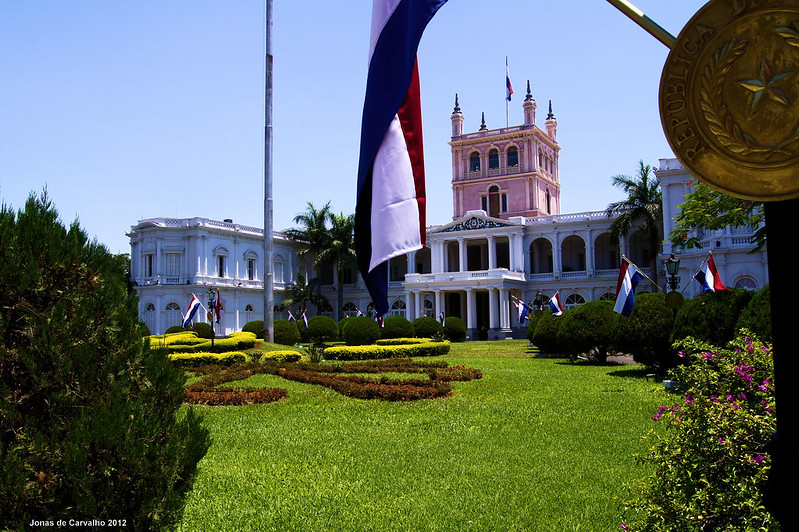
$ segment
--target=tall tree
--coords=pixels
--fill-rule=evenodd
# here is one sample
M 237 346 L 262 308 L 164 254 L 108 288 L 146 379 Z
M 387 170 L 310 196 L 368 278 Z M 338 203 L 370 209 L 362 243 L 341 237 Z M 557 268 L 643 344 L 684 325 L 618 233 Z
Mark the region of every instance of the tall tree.
M 329 304 L 326 298 L 320 294 L 320 282 L 318 278 L 312 279 L 306 283 L 306 279 L 304 275 L 298 272 L 296 275 L 296 281 L 288 287 L 289 297 L 285 299 L 281 302 L 281 308 L 285 310 L 295 306 L 298 307 L 300 315 L 306 311 L 308 304 L 314 305 L 318 309 L 326 306 Z M 299 315 L 295 317 L 299 318 Z
M 716 230 L 731 226 L 735 227 L 750 226 L 754 232 L 752 238 L 753 247 L 752 253 L 761 250 L 766 243 L 763 203 L 731 197 L 708 186 L 701 183 L 696 183 L 695 188 L 687 195 L 676 217 L 676 222 L 668 237 L 676 248 L 692 248 L 699 247 L 701 239 L 697 235 L 696 230 Z
M 663 219 L 662 194 L 659 181 L 654 175 L 651 167 L 640 160 L 637 176 L 618 175 L 612 177 L 612 185 L 626 192 L 627 198 L 623 200 L 609 204 L 607 210 L 608 216 L 618 216 L 610 226 L 611 238 L 617 239 L 630 233 L 634 229 L 640 227 L 647 235 L 651 250 L 648 259 L 653 281 L 657 282 L 657 257 L 661 246 Z
M 316 262 L 322 265 L 330 265 L 335 268 L 337 280 L 337 296 L 336 319 L 340 320 L 343 307 L 343 291 L 344 277 L 347 267 L 358 263 L 354 246 L 354 215 L 345 216 L 343 212 L 336 215 L 332 213 L 329 217 L 331 227 L 329 231 L 329 244 L 317 256 Z
M 316 259 L 319 255 L 330 243 L 330 235 L 328 224 L 331 214 L 330 201 L 320 208 L 316 208 L 311 202 L 307 202 L 307 206 L 305 211 L 296 215 L 292 221 L 301 227 L 288 229 L 285 232 L 290 239 L 300 244 L 300 249 L 297 254 L 300 259 L 310 260 L 315 272 L 315 277 L 319 277 L 321 263 Z M 321 298 L 321 283 L 316 283 L 317 295 Z

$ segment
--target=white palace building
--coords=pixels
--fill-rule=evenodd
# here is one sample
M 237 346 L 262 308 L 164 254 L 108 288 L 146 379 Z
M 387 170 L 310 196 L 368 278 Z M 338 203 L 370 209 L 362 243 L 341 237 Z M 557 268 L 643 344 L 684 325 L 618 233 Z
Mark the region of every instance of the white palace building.
M 522 125 L 489 130 L 484 123 L 477 132 L 463 133 L 464 118 L 457 101 L 451 117 L 453 221 L 427 229 L 427 247 L 390 262 L 390 314 L 414 319 L 420 316 L 460 316 L 467 324 L 470 339 L 523 337 L 527 326 L 518 322 L 512 298 L 532 302 L 539 292 L 547 299 L 557 291 L 567 309 L 591 300 L 614 298 L 621 252 L 648 274 L 650 248 L 643 231 L 634 232 L 618 242 L 610 239 L 609 228 L 613 220 L 600 205 L 598 211 L 562 214 L 557 123 L 550 104 L 543 130 L 536 123 L 536 104 L 528 87 Z M 246 322 L 263 318 L 263 229 L 239 225 L 230 220 L 218 221 L 201 218 L 156 218 L 141 220 L 128 232 L 131 245 L 131 275 L 140 299 L 140 316 L 155 335 L 180 322 L 193 293 L 206 304 L 209 289 L 220 291 L 224 310 L 220 335 L 239 330 Z M 703 248 L 679 251 L 681 286 L 686 298 L 699 293 L 698 283 L 689 280 L 711 249 L 722 280 L 727 286 L 758 290 L 768 282 L 766 250 L 751 254 L 753 228 L 731 228 L 700 235 Z M 668 235 L 683 198 L 691 189 L 691 177 L 675 158 L 663 158 L 655 170 L 663 191 L 664 235 Z M 315 274 L 309 264 L 297 258 L 297 246 L 282 232 L 273 232 L 275 304 L 279 304 L 299 271 L 309 278 Z M 354 266 L 345 274 L 343 310 L 318 309 L 319 313 L 338 319 L 372 308 L 370 297 Z M 323 293 L 333 305 L 337 301 L 335 271 L 321 271 Z M 664 263 L 672 251 L 670 241 L 665 240 L 658 260 L 661 285 L 666 277 Z M 639 284 L 639 291 L 654 290 L 649 282 Z M 275 317 L 287 317 L 286 312 L 276 312 Z M 196 322 L 207 318 L 199 312 Z

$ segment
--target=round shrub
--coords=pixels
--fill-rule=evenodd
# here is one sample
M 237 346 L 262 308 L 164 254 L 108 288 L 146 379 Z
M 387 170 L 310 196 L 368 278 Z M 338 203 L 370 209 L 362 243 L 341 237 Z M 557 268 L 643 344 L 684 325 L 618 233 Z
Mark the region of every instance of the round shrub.
M 446 318 L 443 328 L 445 338 L 453 342 L 462 341 L 466 338 L 467 331 L 467 327 L 465 323 L 460 317 L 451 316 Z
M 422 316 L 413 321 L 413 326 L 416 337 L 423 338 L 433 338 L 439 335 L 443 335 L 443 326 L 439 321 L 434 318 L 426 316 Z
M 617 318 L 621 315 L 613 311 L 613 303 L 609 301 L 589 301 L 578 306 L 562 316 L 563 320 L 557 335 L 558 344 L 572 359 L 584 353 L 589 359 L 605 364 L 612 348 L 613 332 Z
M 246 323 L 242 328 L 242 332 L 250 332 L 255 334 L 257 338 L 263 340 L 264 338 L 264 324 L 263 320 L 254 320 Z
M 677 352 L 672 346 L 670 339 L 674 318 L 674 310 L 666 306 L 664 293 L 643 293 L 636 296 L 634 309 L 629 317 L 619 316 L 613 334 L 613 343 L 616 350 L 622 352 L 631 354 L 636 362 L 655 369 L 662 374 L 668 369 L 677 365 L 678 361 Z
M 295 322 L 289 321 L 285 319 L 279 319 L 274 321 L 274 342 L 278 344 L 287 345 L 296 345 L 300 340 L 300 333 Z
M 685 301 L 678 311 L 674 323 L 672 341 L 678 341 L 687 337 L 691 337 L 717 345 L 724 346 L 734 338 L 736 325 L 740 314 L 752 297 L 752 293 L 743 289 L 728 289 L 714 292 L 710 291 Z
M 177 325 L 176 326 L 172 326 L 166 329 L 165 334 L 171 334 L 184 332 L 187 330 L 182 327 L 183 326 Z
M 349 318 L 345 317 L 338 321 L 339 334 L 339 338 L 343 340 L 343 333 L 344 327 L 347 322 Z
M 750 301 L 743 310 L 736 325 L 736 330 L 747 329 L 758 338 L 765 342 L 772 342 L 770 291 L 768 284 L 762 289 L 755 293 Z
M 206 323 L 200 322 L 194 324 L 192 330 L 196 333 L 198 337 L 208 339 L 214 338 L 214 332 L 211 326 Z
M 533 344 L 538 348 L 540 352 L 551 356 L 560 354 L 563 352 L 558 343 L 558 332 L 563 321 L 563 316 L 554 316 L 551 310 L 548 309 L 536 319 L 535 326 L 531 339 Z M 563 314 L 568 314 L 569 310 Z
M 343 338 L 345 343 L 350 346 L 370 345 L 376 342 L 380 337 L 380 326 L 372 319 L 365 316 L 348 318 L 346 326 L 342 333 Z
M 312 343 L 319 344 L 323 343 L 327 341 L 332 341 L 337 339 L 339 335 L 339 331 L 337 323 L 332 318 L 325 316 L 314 316 L 308 320 L 308 325 L 307 334 L 308 338 Z
M 413 324 L 403 316 L 396 315 L 386 317 L 381 332 L 381 338 L 385 339 L 400 338 L 411 338 L 415 336 Z

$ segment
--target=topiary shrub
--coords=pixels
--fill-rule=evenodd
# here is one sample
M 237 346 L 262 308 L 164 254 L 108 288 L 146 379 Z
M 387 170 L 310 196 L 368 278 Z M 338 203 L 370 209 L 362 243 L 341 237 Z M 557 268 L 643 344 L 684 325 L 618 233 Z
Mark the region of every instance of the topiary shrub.
M 283 345 L 296 345 L 300 340 L 300 333 L 295 322 L 284 319 L 278 319 L 274 321 L 274 342 Z
M 674 310 L 666 306 L 664 293 L 643 293 L 636 296 L 634 309 L 629 317 L 619 316 L 613 335 L 613 343 L 616 350 L 625 353 L 631 354 L 636 362 L 656 370 L 659 374 L 664 374 L 666 370 L 677 365 L 679 361 L 676 349 L 672 348 L 671 337 L 671 332 L 674 320 Z
M 685 301 L 678 311 L 675 319 L 671 341 L 675 342 L 685 338 L 690 337 L 716 345 L 725 345 L 735 337 L 737 323 L 741 313 L 752 297 L 752 293 L 743 289 L 728 289 L 714 292 L 710 291 Z
M 651 419 L 664 425 L 660 430 L 651 432 L 650 451 L 639 459 L 652 465 L 650 478 L 635 489 L 630 505 L 637 514 L 638 522 L 630 522 L 628 529 L 654 531 L 720 530 L 731 531 L 763 531 L 778 530 L 779 526 L 764 507 L 764 494 L 772 461 L 771 455 L 767 452 L 776 430 L 773 363 L 770 347 L 743 333 L 724 349 L 689 339 L 683 342 L 686 363 L 672 370 L 673 377 L 682 384 L 682 394 L 674 397 L 674 403 L 661 406 Z
M 345 317 L 338 321 L 339 334 L 339 338 L 343 340 L 343 330 L 346 323 L 349 318 Z
M 453 342 L 463 341 L 466 337 L 467 331 L 467 327 L 464 321 L 460 318 L 453 316 L 445 318 L 445 322 L 443 328 L 445 338 Z
M 604 364 L 612 350 L 613 332 L 617 319 L 621 315 L 613 311 L 613 303 L 609 301 L 589 301 L 578 306 L 563 315 L 557 338 L 558 344 L 563 351 L 573 359 L 579 355 L 584 354 L 591 360 Z
M 250 332 L 255 334 L 257 338 L 263 340 L 264 338 L 264 324 L 263 320 L 254 320 L 246 323 L 242 328 L 242 332 Z
M 214 331 L 210 325 L 202 322 L 197 322 L 192 326 L 192 330 L 201 338 L 210 339 L 214 337 Z
M 752 332 L 756 336 L 766 342 L 772 342 L 771 308 L 770 303 L 770 290 L 768 284 L 765 287 L 754 294 L 748 304 L 743 309 L 736 325 L 736 330 L 746 329 Z
M 563 316 L 554 316 L 551 310 L 547 309 L 536 319 L 535 326 L 532 336 L 532 342 L 539 350 L 542 353 L 552 356 L 560 355 L 564 352 L 559 345 L 558 340 L 558 332 L 563 321 Z M 569 314 L 567 310 L 564 315 Z
M 413 326 L 416 337 L 423 338 L 434 338 L 438 336 L 443 336 L 443 326 L 439 321 L 434 318 L 426 316 L 416 318 L 413 322 Z
M 183 328 L 183 327 L 179 325 L 175 325 L 170 327 L 166 329 L 165 334 L 172 334 L 185 332 L 188 330 Z
M 129 530 L 170 529 L 178 524 L 198 463 L 210 445 L 208 434 L 195 410 L 183 406 L 185 376 L 169 361 L 164 350 L 150 350 L 149 341 L 140 337 L 137 297 L 128 283 L 126 257 L 110 254 L 105 247 L 91 240 L 76 222 L 65 228 L 45 192 L 41 197 L 31 196 L 17 215 L 3 204 L 0 210 L 0 286 L 3 292 L 0 326 L 0 530 L 23 530 L 33 521 L 111 519 L 124 519 Z
M 348 322 L 342 333 L 343 339 L 346 345 L 353 346 L 370 345 L 376 342 L 380 337 L 380 327 L 374 319 L 364 316 L 348 318 Z
M 389 316 L 385 318 L 381 332 L 381 338 L 385 339 L 400 338 L 407 338 L 414 337 L 415 335 L 413 324 L 403 316 L 396 315 L 394 316 Z
M 332 318 L 325 316 L 314 316 L 308 320 L 307 338 L 314 344 L 320 344 L 329 341 L 335 341 L 339 336 L 339 331 L 337 323 Z

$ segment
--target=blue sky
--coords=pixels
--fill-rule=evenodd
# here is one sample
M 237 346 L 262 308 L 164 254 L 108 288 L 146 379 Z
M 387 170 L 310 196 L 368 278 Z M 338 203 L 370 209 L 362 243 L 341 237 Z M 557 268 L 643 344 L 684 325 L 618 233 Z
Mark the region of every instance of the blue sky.
M 47 188 L 65 222 L 78 218 L 83 227 L 113 252 L 130 252 L 125 232 L 139 220 L 156 216 L 226 218 L 248 225 L 263 227 L 264 123 L 264 0 L 140 0 L 136 2 L 110 2 L 106 0 L 4 0 L 0 9 L 0 200 L 19 209 L 30 192 Z M 483 111 L 489 128 L 505 127 L 504 76 L 507 55 L 515 94 L 509 106 L 509 125 L 522 123 L 521 105 L 529 78 L 538 107 L 537 122 L 542 126 L 549 99 L 558 122 L 563 213 L 599 210 L 623 196 L 609 184 L 613 174 L 634 174 L 639 158 L 654 166 L 659 158 L 673 157 L 661 128 L 657 106 L 658 81 L 669 50 L 604 0 L 545 1 L 535 0 L 449 0 L 430 23 L 419 50 L 428 198 L 428 223 L 439 224 L 451 221 L 450 117 L 457 91 L 467 131 L 477 131 Z M 359 135 L 367 64 L 371 0 L 341 2 L 274 0 L 274 228 L 285 229 L 309 201 L 319 206 L 330 200 L 335 211 L 354 212 Z M 675 36 L 704 3 L 700 0 L 637 0 L 633 3 Z

